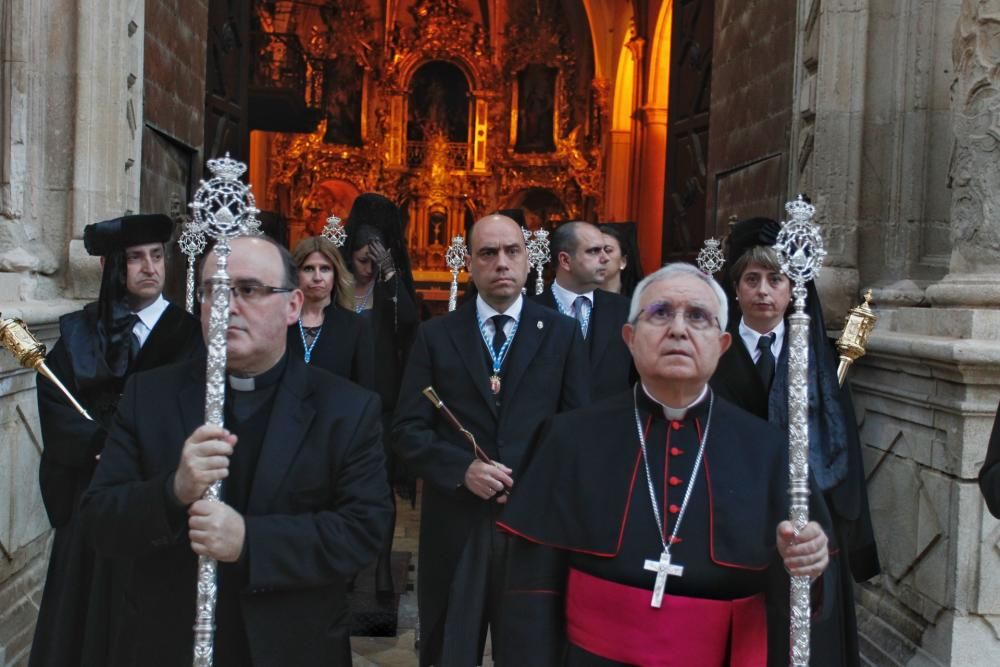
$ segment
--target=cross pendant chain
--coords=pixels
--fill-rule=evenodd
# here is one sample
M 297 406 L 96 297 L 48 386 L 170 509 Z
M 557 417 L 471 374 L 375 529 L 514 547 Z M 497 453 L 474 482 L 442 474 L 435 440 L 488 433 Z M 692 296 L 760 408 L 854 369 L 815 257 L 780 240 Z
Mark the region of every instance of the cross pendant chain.
M 683 576 L 684 567 L 680 565 L 671 563 L 671 554 L 667 551 L 663 551 L 660 556 L 659 560 L 644 560 L 644 569 L 648 571 L 654 571 L 657 573 L 651 602 L 651 607 L 660 608 L 662 604 L 662 600 L 665 592 L 668 576 L 675 576 L 679 577 Z

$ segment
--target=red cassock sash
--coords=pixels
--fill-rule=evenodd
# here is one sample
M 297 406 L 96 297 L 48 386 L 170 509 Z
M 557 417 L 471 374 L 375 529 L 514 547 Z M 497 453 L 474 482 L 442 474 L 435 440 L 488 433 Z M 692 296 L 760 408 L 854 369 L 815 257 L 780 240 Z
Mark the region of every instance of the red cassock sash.
M 759 667 L 767 664 L 767 620 L 763 594 L 735 600 L 715 600 L 665 595 L 660 609 L 650 607 L 652 591 L 615 583 L 570 568 L 566 596 L 566 630 L 569 641 L 587 651 L 607 659 L 641 667 L 711 667 L 727 665 L 731 667 Z

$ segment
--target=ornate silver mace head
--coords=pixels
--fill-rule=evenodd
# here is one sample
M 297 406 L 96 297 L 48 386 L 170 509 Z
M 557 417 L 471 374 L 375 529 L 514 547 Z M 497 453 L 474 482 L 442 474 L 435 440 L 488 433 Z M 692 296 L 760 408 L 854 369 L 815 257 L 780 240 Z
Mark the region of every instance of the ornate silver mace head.
M 544 266 L 550 261 L 551 257 L 550 244 L 548 238 L 549 234 L 548 230 L 540 229 L 533 232 L 523 230 L 527 240 L 529 234 L 532 238 L 527 243 L 527 247 L 528 259 L 530 267 L 536 270 L 536 278 L 535 295 L 541 294 L 544 289 L 543 272 Z
M 196 259 L 205 249 L 207 244 L 207 240 L 204 233 L 200 231 L 194 221 L 194 220 L 185 223 L 182 233 L 177 242 L 178 246 L 182 253 L 190 259 Z
M 465 260 L 468 252 L 463 235 L 458 235 L 453 237 L 452 241 L 445 254 L 445 261 L 452 274 L 452 279 L 449 294 L 449 304 L 448 308 L 449 312 L 454 311 L 457 305 L 458 281 L 458 276 L 459 272 L 465 264 Z
M 342 248 L 345 244 L 347 235 L 345 227 L 341 223 L 341 218 L 335 215 L 331 215 L 327 219 L 321 234 L 325 238 L 334 244 L 338 248 Z
M 705 239 L 704 245 L 697 256 L 696 261 L 700 270 L 708 275 L 712 275 L 719 271 L 723 268 L 725 261 L 721 248 L 721 241 L 714 238 Z
M 448 267 L 453 273 L 458 273 L 465 265 L 465 258 L 467 254 L 467 249 L 463 235 L 458 235 L 453 237 L 452 241 L 446 252 L 445 257 L 446 263 Z
M 202 180 L 191 204 L 194 229 L 224 244 L 236 236 L 260 234 L 260 224 L 257 218 L 258 210 L 250 187 L 239 180 L 247 168 L 245 164 L 229 157 L 228 152 L 223 158 L 213 159 L 207 162 L 208 167 L 214 176 L 207 182 Z
M 796 199 L 787 203 L 785 207 L 790 219 L 784 223 L 774 246 L 782 270 L 794 284 L 793 290 L 796 310 L 804 309 L 806 294 L 806 284 L 817 276 L 821 268 L 826 252 L 822 235 L 818 226 L 812 220 L 815 213 L 815 207 L 808 203 L 801 193 Z

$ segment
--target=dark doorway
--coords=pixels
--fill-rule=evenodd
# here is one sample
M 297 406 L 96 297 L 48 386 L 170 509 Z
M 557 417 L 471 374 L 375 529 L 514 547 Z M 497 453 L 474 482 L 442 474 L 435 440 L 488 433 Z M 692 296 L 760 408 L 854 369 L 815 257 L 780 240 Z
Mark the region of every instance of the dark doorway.
M 666 175 L 664 208 L 663 261 L 692 261 L 700 249 L 705 237 L 708 166 L 709 117 L 714 19 L 714 0 L 684 0 L 675 2 L 672 32 Z

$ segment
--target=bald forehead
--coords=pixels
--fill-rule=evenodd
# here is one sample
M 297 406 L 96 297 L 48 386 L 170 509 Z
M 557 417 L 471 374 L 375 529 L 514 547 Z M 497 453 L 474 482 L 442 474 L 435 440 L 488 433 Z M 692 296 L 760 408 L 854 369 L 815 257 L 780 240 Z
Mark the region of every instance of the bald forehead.
M 470 251 L 475 249 L 476 245 L 476 239 L 485 234 L 491 234 L 502 233 L 506 236 L 515 232 L 523 245 L 524 239 L 520 225 L 511 218 L 499 214 L 495 214 L 479 219 L 475 223 L 470 231 L 468 244 Z
M 585 222 L 575 223 L 575 234 L 580 244 L 586 246 L 597 245 L 604 246 L 604 237 L 598 226 Z
M 283 271 L 281 254 L 273 244 L 257 238 L 249 237 L 238 237 L 229 241 L 231 251 L 229 259 L 230 275 L 234 278 L 242 278 L 253 277 L 267 284 L 280 285 Z M 216 264 L 214 249 L 211 260 L 205 263 L 204 272 L 206 276 L 214 272 Z M 235 276 L 234 271 L 242 273 L 251 272 L 256 275 L 251 276 L 243 275 Z

